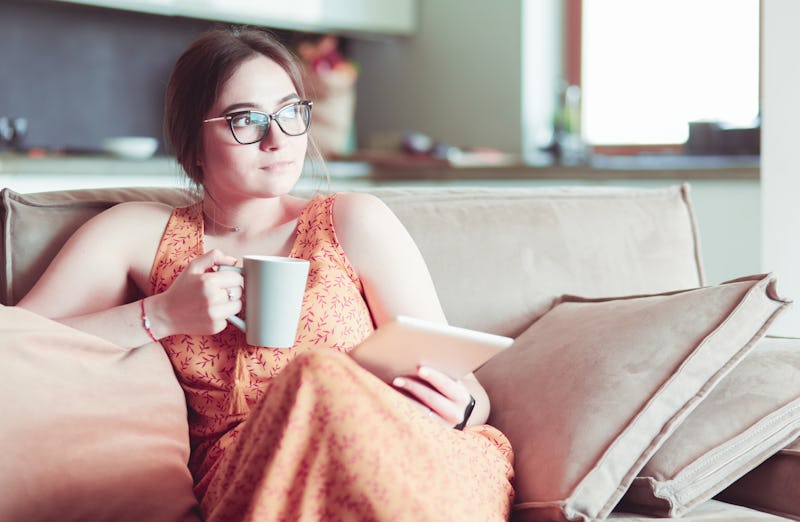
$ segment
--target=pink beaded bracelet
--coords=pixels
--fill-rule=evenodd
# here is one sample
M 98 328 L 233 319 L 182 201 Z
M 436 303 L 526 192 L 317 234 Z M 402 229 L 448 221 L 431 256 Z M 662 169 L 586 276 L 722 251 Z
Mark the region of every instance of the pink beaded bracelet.
M 145 330 L 149 336 L 154 342 L 158 342 L 158 340 L 155 336 L 151 329 L 151 324 L 149 319 L 145 311 L 144 299 L 140 300 L 141 310 L 141 316 L 142 324 Z

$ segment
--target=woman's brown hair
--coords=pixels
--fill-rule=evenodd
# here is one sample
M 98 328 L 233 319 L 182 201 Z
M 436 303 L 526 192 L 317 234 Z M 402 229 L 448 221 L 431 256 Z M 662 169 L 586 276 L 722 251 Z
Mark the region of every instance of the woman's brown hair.
M 202 142 L 200 138 L 202 122 L 225 83 L 243 62 L 259 54 L 271 59 L 284 69 L 290 77 L 299 96 L 306 98 L 302 82 L 302 70 L 295 55 L 272 35 L 261 30 L 245 29 L 215 29 L 204 33 L 187 48 L 175 64 L 166 89 L 164 123 L 164 133 L 167 144 L 190 179 L 199 186 L 203 186 L 203 170 L 198 164 Z

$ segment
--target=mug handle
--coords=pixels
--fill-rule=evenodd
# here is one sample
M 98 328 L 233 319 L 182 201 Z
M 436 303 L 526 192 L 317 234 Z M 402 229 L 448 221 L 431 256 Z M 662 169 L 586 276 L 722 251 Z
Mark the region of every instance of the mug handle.
M 226 318 L 227 321 L 232 324 L 246 334 L 246 322 L 235 314 Z M 242 274 L 242 267 L 238 266 L 226 265 L 218 265 L 217 268 L 219 270 L 229 270 L 236 271 Z

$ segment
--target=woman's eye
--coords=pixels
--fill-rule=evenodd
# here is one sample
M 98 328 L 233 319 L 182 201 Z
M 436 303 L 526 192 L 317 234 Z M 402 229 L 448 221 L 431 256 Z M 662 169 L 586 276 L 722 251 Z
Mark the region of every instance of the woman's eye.
M 251 119 L 249 115 L 239 115 L 241 116 L 236 116 L 231 119 L 231 125 L 239 127 L 246 126 L 251 124 Z
M 269 120 L 268 116 L 257 113 L 251 113 L 246 124 L 251 125 L 259 126 L 266 125 Z

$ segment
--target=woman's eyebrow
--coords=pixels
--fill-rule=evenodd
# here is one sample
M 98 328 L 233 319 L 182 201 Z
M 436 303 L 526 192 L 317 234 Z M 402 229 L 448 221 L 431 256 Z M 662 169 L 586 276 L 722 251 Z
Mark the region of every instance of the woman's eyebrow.
M 298 94 L 294 93 L 289 94 L 278 101 L 278 105 L 279 105 L 291 100 L 298 100 L 300 99 Z
M 261 108 L 260 105 L 253 102 L 238 102 L 228 106 L 223 110 L 223 114 L 228 114 L 235 111 L 240 110 L 253 109 L 257 108 Z M 281 105 L 288 101 L 299 100 L 299 95 L 295 93 L 291 93 L 278 100 L 277 105 Z
M 241 102 L 230 105 L 223 109 L 222 113 L 225 114 L 239 110 L 244 109 L 251 109 L 258 106 L 251 102 Z

